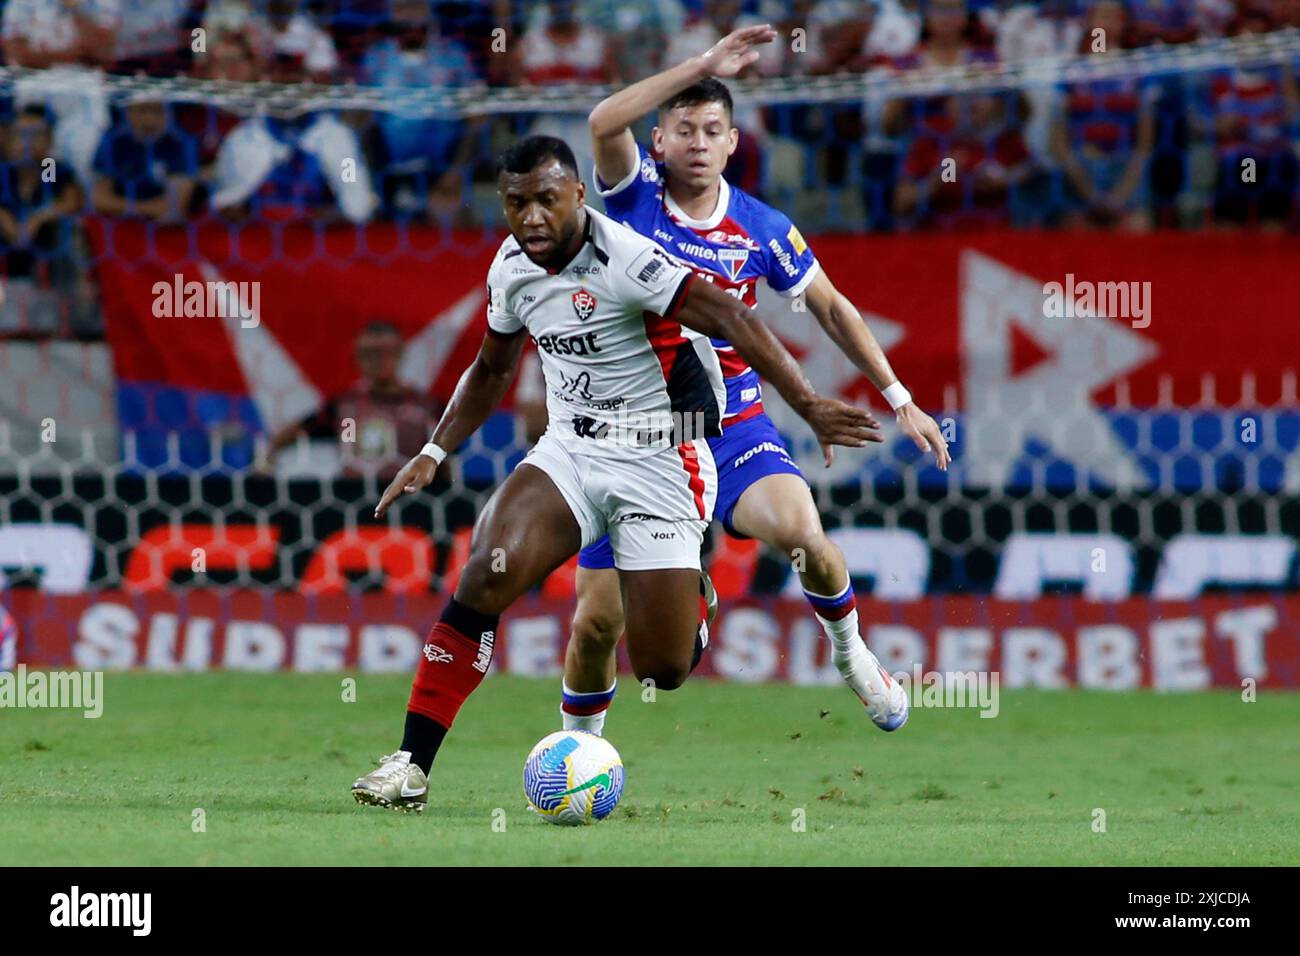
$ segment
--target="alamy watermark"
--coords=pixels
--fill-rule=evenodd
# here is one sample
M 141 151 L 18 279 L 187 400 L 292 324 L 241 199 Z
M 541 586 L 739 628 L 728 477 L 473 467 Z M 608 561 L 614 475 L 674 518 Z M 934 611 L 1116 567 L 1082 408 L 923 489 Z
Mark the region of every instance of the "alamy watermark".
M 7 708 L 70 709 L 83 711 L 83 718 L 98 719 L 103 714 L 103 671 L 28 671 L 25 665 L 21 664 L 13 671 L 0 672 L 0 709 Z
M 1043 285 L 1043 315 L 1047 318 L 1064 318 L 1104 316 L 1115 319 L 1129 319 L 1133 328 L 1147 328 L 1151 321 L 1151 281 L 1123 281 L 1099 282 L 1077 281 L 1073 273 L 1067 273 L 1065 283 L 1049 282 Z
M 238 318 L 242 328 L 254 328 L 260 324 L 260 281 L 185 281 L 183 274 L 175 273 L 171 283 L 159 281 L 152 286 L 153 300 L 152 313 L 155 317 Z
M 1000 711 L 999 696 L 1000 678 L 997 672 L 977 671 L 922 671 L 920 664 L 914 664 L 911 673 L 900 671 L 891 675 L 908 691 L 910 706 L 925 708 L 970 708 L 980 710 L 980 718 L 994 718 Z

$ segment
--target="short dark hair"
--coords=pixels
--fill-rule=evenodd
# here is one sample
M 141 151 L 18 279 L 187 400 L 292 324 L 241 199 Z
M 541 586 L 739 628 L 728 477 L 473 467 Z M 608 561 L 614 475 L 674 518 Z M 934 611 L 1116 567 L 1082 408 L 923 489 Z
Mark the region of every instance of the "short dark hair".
M 579 179 L 576 160 L 572 150 L 566 142 L 556 137 L 544 135 L 530 135 L 515 143 L 500 154 L 497 165 L 497 175 L 504 173 L 527 174 L 543 163 L 555 159 L 576 178 Z
M 662 103 L 657 107 L 660 114 L 666 113 L 678 107 L 702 105 L 709 103 L 720 103 L 724 106 L 729 123 L 733 114 L 733 103 L 729 88 L 715 77 L 707 77 L 680 91 Z

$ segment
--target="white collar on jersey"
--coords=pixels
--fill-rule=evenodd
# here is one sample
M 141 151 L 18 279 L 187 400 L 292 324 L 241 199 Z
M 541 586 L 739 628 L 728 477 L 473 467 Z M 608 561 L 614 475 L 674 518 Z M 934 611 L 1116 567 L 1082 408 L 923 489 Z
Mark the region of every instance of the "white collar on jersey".
M 725 216 L 729 207 L 730 193 L 730 188 L 726 179 L 720 177 L 717 203 L 712 213 L 706 219 L 695 219 L 686 214 L 674 199 L 666 184 L 664 190 L 665 204 L 670 213 L 683 224 L 694 229 L 711 229 L 716 228 Z

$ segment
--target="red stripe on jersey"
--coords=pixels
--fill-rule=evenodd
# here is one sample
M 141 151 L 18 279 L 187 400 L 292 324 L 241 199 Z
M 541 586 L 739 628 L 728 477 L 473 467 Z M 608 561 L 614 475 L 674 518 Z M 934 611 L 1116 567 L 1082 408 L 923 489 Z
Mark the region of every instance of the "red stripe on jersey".
M 738 353 L 733 350 L 715 349 L 724 378 L 733 378 L 745 373 L 750 369 L 749 363 Z
M 689 486 L 694 496 L 700 518 L 704 519 L 706 515 L 704 497 L 704 481 L 700 474 L 699 453 L 691 443 L 684 443 L 676 447 L 678 452 L 682 459 L 684 466 L 689 478 Z
M 731 416 L 723 419 L 722 426 L 724 430 L 731 426 L 756 417 L 765 412 L 761 401 L 757 401 Z

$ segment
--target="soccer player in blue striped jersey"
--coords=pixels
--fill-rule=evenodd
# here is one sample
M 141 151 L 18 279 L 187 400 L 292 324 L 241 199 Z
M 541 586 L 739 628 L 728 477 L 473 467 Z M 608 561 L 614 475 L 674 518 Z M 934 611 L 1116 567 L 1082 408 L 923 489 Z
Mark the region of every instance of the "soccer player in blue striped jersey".
M 596 160 L 595 181 L 609 216 L 653 239 L 700 276 L 753 308 L 760 279 L 781 296 L 799 297 L 835 344 L 882 392 L 896 413 L 900 429 L 945 470 L 950 457 L 937 423 L 913 402 L 855 307 L 835 288 L 805 239 L 785 215 L 729 184 L 721 174 L 738 141 L 730 94 L 718 77 L 735 76 L 760 56 L 757 47 L 776 38 L 776 31 L 766 25 L 736 30 L 703 54 L 630 86 L 602 101 L 588 117 Z M 861 636 L 853 591 L 842 552 L 826 535 L 808 485 L 763 407 L 759 377 L 727 341 L 714 339 L 728 392 L 722 436 L 708 440 L 720 473 L 715 513 L 728 533 L 739 538 L 755 538 L 791 556 L 812 610 L 831 642 L 833 662 L 877 726 L 890 732 L 904 725 L 908 715 L 907 695 L 869 651 Z M 582 549 L 576 581 L 578 604 L 566 656 L 561 710 L 565 728 L 601 733 L 615 687 L 615 650 L 625 625 L 617 575 L 607 539 Z M 652 132 L 654 151 L 665 158 L 660 165 L 635 139 L 629 127 L 653 109 L 659 122 Z

